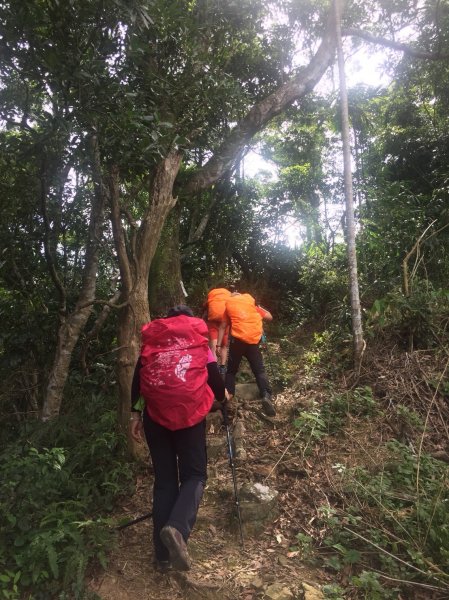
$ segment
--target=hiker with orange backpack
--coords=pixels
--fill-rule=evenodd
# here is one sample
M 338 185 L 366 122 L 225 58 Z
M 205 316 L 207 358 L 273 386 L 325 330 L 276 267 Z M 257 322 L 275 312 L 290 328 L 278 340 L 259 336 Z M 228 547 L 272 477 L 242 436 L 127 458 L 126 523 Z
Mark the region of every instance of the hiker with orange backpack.
M 235 395 L 235 380 L 242 358 L 246 356 L 256 380 L 260 393 L 263 412 L 268 416 L 276 416 L 276 411 L 272 401 L 272 390 L 267 376 L 261 351 L 259 345 L 263 332 L 263 320 L 271 321 L 273 317 L 269 311 L 256 304 L 255 300 L 250 294 L 233 292 L 226 302 L 226 319 L 220 327 L 217 345 L 221 344 L 226 327 L 229 323 L 231 329 L 228 361 L 225 379 L 225 387 L 230 396 Z
M 225 397 L 225 388 L 214 357 L 208 346 L 208 332 L 204 320 L 194 317 L 190 307 L 180 305 L 169 310 L 166 318 L 158 319 L 142 326 L 142 341 L 141 352 L 136 366 L 132 386 L 131 436 L 138 442 L 144 433 L 150 451 L 154 473 L 153 500 L 153 538 L 156 568 L 165 571 L 171 568 L 182 571 L 190 570 L 190 560 L 187 549 L 187 542 L 194 524 L 207 477 L 206 432 L 206 417 L 215 398 L 222 402 Z M 134 407 L 140 394 L 146 402 L 143 415 Z
M 205 311 L 205 316 L 208 328 L 209 336 L 209 345 L 214 354 L 216 355 L 220 373 L 224 376 L 226 369 L 227 358 L 228 352 L 228 342 L 229 326 L 225 327 L 219 346 L 217 343 L 221 324 L 226 321 L 226 317 L 225 313 L 226 307 L 226 301 L 231 297 L 231 291 L 223 287 L 212 288 L 208 293 L 207 299 L 204 305 Z

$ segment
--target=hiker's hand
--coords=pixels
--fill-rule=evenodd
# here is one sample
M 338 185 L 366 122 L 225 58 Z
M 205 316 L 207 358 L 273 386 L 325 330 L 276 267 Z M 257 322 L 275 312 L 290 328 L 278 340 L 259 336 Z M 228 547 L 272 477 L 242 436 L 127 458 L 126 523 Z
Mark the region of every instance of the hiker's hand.
M 231 400 L 233 396 L 233 395 L 229 393 L 227 389 L 225 389 L 225 401 L 227 400 Z
M 142 420 L 139 415 L 139 417 L 131 417 L 130 425 L 131 437 L 137 442 L 142 442 L 144 438 L 144 433 Z

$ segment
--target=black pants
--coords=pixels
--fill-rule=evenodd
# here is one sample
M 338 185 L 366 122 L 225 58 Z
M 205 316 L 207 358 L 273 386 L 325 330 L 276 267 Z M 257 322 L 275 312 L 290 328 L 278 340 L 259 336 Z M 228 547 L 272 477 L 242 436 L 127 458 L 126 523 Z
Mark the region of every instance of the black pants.
M 207 477 L 206 432 L 206 424 L 205 420 L 191 427 L 175 431 L 169 430 L 151 420 L 146 411 L 144 411 L 144 429 L 153 464 L 154 474 L 153 501 L 153 539 L 156 558 L 160 560 L 167 560 L 169 555 L 160 538 L 160 530 L 166 525 L 172 526 L 179 530 L 187 542 L 195 521 Z
M 230 394 L 235 394 L 235 378 L 241 362 L 242 357 L 246 357 L 249 363 L 251 369 L 255 377 L 261 396 L 266 392 L 271 393 L 271 388 L 266 374 L 262 355 L 258 344 L 248 344 L 236 338 L 231 337 L 229 349 L 228 365 L 225 380 L 225 386 Z

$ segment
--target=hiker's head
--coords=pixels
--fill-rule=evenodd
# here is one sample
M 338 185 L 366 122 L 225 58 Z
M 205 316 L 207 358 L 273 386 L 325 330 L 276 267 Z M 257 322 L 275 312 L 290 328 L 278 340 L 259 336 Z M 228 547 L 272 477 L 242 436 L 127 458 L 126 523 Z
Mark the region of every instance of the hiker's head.
M 167 317 L 173 317 L 183 315 L 191 317 L 195 317 L 194 316 L 192 309 L 186 305 L 176 305 L 168 310 L 167 315 Z

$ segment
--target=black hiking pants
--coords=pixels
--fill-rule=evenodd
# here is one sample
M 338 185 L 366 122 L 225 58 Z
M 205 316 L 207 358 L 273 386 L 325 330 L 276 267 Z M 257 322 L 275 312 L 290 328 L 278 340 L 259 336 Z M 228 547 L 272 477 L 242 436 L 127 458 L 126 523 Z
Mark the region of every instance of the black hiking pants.
M 251 369 L 255 377 L 261 396 L 266 392 L 271 393 L 271 388 L 265 370 L 262 354 L 258 344 L 249 344 L 231 336 L 229 351 L 227 370 L 225 378 L 225 386 L 229 393 L 235 395 L 235 378 L 239 368 L 242 358 L 245 357 L 248 361 Z
M 160 531 L 166 524 L 176 528 L 187 542 L 195 521 L 207 477 L 206 432 L 206 424 L 205 420 L 191 427 L 174 431 L 168 429 L 151 420 L 145 409 L 143 420 L 145 434 L 152 460 L 154 475 L 153 498 L 153 539 L 156 558 L 160 560 L 169 560 L 169 555 L 168 551 L 160 539 Z

